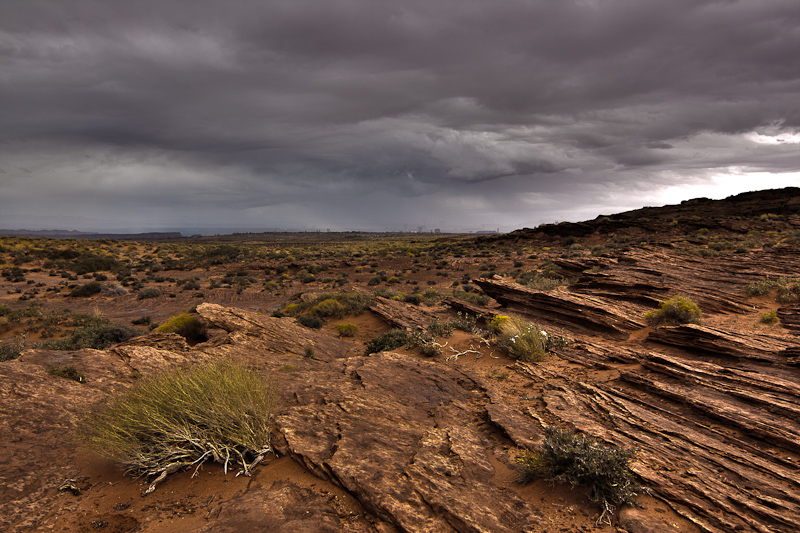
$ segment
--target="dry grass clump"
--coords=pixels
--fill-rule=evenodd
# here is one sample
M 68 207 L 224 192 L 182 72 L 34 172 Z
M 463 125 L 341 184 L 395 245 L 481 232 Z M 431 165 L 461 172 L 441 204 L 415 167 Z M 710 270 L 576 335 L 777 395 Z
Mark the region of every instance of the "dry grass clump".
M 489 325 L 497 332 L 497 344 L 506 351 L 511 358 L 526 362 L 538 362 L 545 359 L 547 350 L 547 333 L 543 331 L 537 326 L 519 318 L 502 316 L 502 318 L 495 317 Z
M 590 500 L 601 505 L 602 511 L 597 523 L 602 522 L 606 514 L 611 515 L 617 506 L 632 503 L 635 496 L 646 490 L 637 483 L 636 477 L 629 465 L 635 454 L 635 450 L 597 443 L 588 437 L 576 435 L 573 431 L 560 429 L 554 426 L 546 428 L 544 441 L 537 451 L 525 450 L 515 458 L 519 483 L 525 483 L 534 479 L 542 479 L 561 482 L 569 482 L 572 486 L 581 485 L 588 487 Z M 610 517 L 606 520 L 610 523 Z
M 270 432 L 273 412 L 277 404 L 277 395 L 271 383 L 252 371 L 228 361 L 209 363 L 189 370 L 179 369 L 142 380 L 128 391 L 83 418 L 80 423 L 80 436 L 88 446 L 100 454 L 125 466 L 130 474 L 158 476 L 147 492 L 155 489 L 155 484 L 171 473 L 195 465 L 199 465 L 210 459 L 222 464 L 226 473 L 231 462 L 240 464 L 245 474 L 270 451 Z
M 680 295 L 677 295 L 670 299 L 659 302 L 659 309 L 646 313 L 644 317 L 646 321 L 654 326 L 657 326 L 663 323 L 667 325 L 677 325 L 690 323 L 699 324 L 702 316 L 702 312 L 698 306 L 688 298 Z

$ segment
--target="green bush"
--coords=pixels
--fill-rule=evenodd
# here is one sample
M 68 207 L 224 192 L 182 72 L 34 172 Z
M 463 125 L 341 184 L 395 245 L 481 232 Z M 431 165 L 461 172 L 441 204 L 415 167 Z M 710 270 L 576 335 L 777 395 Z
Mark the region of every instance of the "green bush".
M 316 316 L 310 315 L 300 315 L 296 317 L 298 323 L 306 327 L 313 329 L 320 329 L 325 324 L 324 320 Z
M 453 297 L 473 304 L 483 306 L 488 305 L 489 301 L 488 296 L 474 292 L 468 292 L 456 290 L 451 293 Z
M 800 298 L 800 278 L 782 277 L 776 279 L 768 278 L 751 283 L 746 286 L 744 291 L 747 296 L 753 297 L 768 294 L 772 289 L 777 288 L 777 301 L 784 303 L 797 302 Z
M 552 290 L 566 283 L 564 280 L 559 277 L 551 277 L 545 276 L 534 270 L 523 273 L 517 278 L 517 282 L 527 287 L 538 290 L 545 291 Z
M 223 464 L 226 473 L 231 462 L 240 464 L 245 474 L 249 474 L 250 464 L 271 450 L 270 435 L 272 414 L 277 404 L 277 395 L 271 383 L 244 367 L 228 362 L 217 362 L 186 370 L 175 370 L 144 379 L 122 395 L 104 404 L 79 421 L 79 435 L 88 446 L 100 454 L 125 466 L 130 474 L 164 476 L 178 470 L 201 464 L 210 459 Z
M 73 380 L 80 383 L 85 383 L 86 379 L 82 372 L 74 365 L 67 365 L 63 366 L 48 366 L 48 373 L 55 376 Z
M 69 295 L 71 297 L 86 297 L 101 293 L 102 287 L 101 283 L 97 281 L 93 281 L 82 285 L 76 286 Z
M 25 344 L 25 336 L 20 336 L 17 343 L 8 343 L 0 344 L 0 362 L 16 359 L 20 356 Z
M 357 325 L 352 323 L 346 323 L 344 324 L 338 324 L 335 328 L 340 337 L 353 337 L 357 333 L 359 329 Z
M 164 324 L 157 328 L 157 332 L 166 333 L 175 333 L 185 338 L 189 344 L 194 344 L 208 340 L 206 325 L 196 316 L 187 313 L 183 313 L 167 320 Z
M 677 325 L 689 323 L 699 324 L 701 319 L 702 313 L 698 306 L 688 298 L 680 295 L 677 295 L 668 300 L 661 301 L 658 310 L 651 311 L 645 314 L 645 320 L 649 323 L 656 327 L 662 323 L 669 325 Z
M 327 298 L 314 305 L 309 311 L 310 314 L 320 317 L 328 317 L 332 316 L 340 318 L 344 316 L 345 312 L 345 307 L 334 298 Z
M 503 324 L 507 323 L 511 318 L 505 315 L 495 315 L 488 323 L 490 330 L 495 334 L 500 334 L 502 330 Z
M 395 349 L 405 345 L 409 340 L 408 335 L 404 330 L 394 329 L 385 334 L 371 340 L 367 345 L 365 353 L 366 355 Z
M 525 450 L 515 458 L 521 484 L 539 478 L 552 481 L 569 482 L 572 486 L 583 485 L 588 487 L 590 500 L 601 505 L 602 511 L 598 522 L 602 520 L 607 513 L 612 514 L 617 506 L 624 504 L 632 504 L 635 496 L 646 490 L 637 483 L 635 474 L 628 465 L 636 451 L 597 443 L 585 436 L 578 436 L 573 432 L 551 426 L 545 429 L 545 440 L 537 451 Z
M 775 311 L 770 311 L 764 313 L 760 315 L 759 322 L 770 325 L 778 325 L 779 321 L 778 317 Z
M 283 310 L 283 314 L 290 316 L 295 316 L 308 311 L 319 316 L 333 316 L 342 317 L 349 314 L 358 315 L 362 313 L 372 305 L 373 298 L 366 294 L 358 292 L 337 292 L 335 293 L 323 293 L 311 300 L 288 304 Z
M 427 328 L 427 332 L 432 335 L 440 337 L 450 337 L 452 334 L 455 328 L 451 321 L 441 321 L 438 317 L 434 317 L 431 323 Z
M 441 348 L 430 335 L 418 331 L 410 333 L 407 337 L 407 343 L 410 347 L 418 349 L 423 356 L 430 357 L 438 356 L 442 354 Z
M 123 325 L 113 323 L 105 319 L 91 319 L 86 324 L 75 329 L 70 337 L 49 341 L 42 344 L 42 348 L 57 350 L 76 350 L 85 348 L 104 349 L 111 345 L 123 342 L 140 334 L 139 330 Z

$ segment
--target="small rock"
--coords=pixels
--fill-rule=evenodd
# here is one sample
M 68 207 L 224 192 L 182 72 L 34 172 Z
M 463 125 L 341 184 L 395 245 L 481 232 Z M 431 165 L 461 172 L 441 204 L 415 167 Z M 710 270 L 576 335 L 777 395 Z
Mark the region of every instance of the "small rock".
M 663 533 L 674 530 L 674 526 L 662 516 L 658 516 L 647 510 L 628 506 L 619 511 L 618 520 L 619 526 L 631 533 Z

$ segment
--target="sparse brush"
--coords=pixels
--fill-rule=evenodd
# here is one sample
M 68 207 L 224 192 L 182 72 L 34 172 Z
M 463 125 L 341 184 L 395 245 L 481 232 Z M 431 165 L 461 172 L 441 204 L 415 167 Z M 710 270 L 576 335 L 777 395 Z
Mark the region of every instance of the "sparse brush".
M 206 325 L 197 316 L 187 313 L 183 313 L 171 318 L 157 329 L 158 332 L 165 333 L 175 333 L 185 338 L 189 344 L 194 344 L 208 340 Z
M 610 524 L 610 516 L 619 505 L 632 504 L 635 496 L 647 490 L 637 482 L 636 477 L 629 464 L 635 455 L 635 450 L 597 443 L 589 437 L 576 435 L 574 432 L 551 426 L 545 429 L 545 440 L 538 450 L 524 450 L 515 459 L 518 471 L 518 479 L 521 484 L 536 479 L 542 479 L 561 482 L 569 482 L 572 486 L 583 485 L 588 487 L 590 500 L 601 505 L 602 513 L 598 519 L 598 523 L 605 519 Z
M 157 288 L 147 288 L 140 290 L 137 294 L 137 300 L 139 300 L 159 297 L 163 293 Z
M 510 317 L 501 324 L 498 339 L 499 346 L 507 351 L 509 357 L 526 362 L 540 362 L 546 357 L 546 332 L 541 330 L 535 325 L 516 317 Z
M 322 318 L 331 316 L 340 318 L 344 316 L 345 312 L 345 307 L 334 298 L 328 298 L 318 302 L 318 303 L 309 309 L 308 313 Z
M 423 356 L 430 357 L 435 357 L 442 354 L 441 347 L 429 334 L 416 331 L 407 335 L 407 343 L 410 347 L 418 349 Z
M 427 328 L 427 332 L 431 335 L 439 337 L 447 337 L 451 336 L 455 328 L 453 323 L 449 320 L 445 321 L 441 321 L 438 317 L 434 317 L 431 323 Z
M 325 323 L 323 319 L 316 316 L 310 315 L 300 315 L 296 317 L 296 321 L 301 325 L 311 329 L 320 329 Z
M 228 362 L 216 362 L 188 370 L 178 369 L 142 380 L 124 394 L 105 403 L 80 421 L 79 435 L 87 445 L 98 453 L 125 466 L 131 474 L 163 477 L 178 470 L 202 463 L 210 459 L 223 464 L 226 473 L 230 463 L 239 463 L 247 475 L 252 464 L 270 450 L 271 418 L 277 403 L 277 395 L 271 383 L 244 367 Z
M 517 317 L 511 317 L 503 315 L 496 315 L 489 323 L 490 328 L 495 332 L 496 342 L 500 348 L 504 349 L 512 359 L 516 359 L 525 362 L 540 362 L 555 348 L 560 348 L 568 345 L 571 341 L 566 337 L 552 334 L 531 323 Z
M 770 325 L 776 325 L 779 323 L 779 319 L 775 311 L 769 311 L 761 314 L 759 318 L 759 322 Z
M 663 323 L 667 325 L 677 325 L 690 323 L 699 324 L 702 316 L 702 313 L 699 307 L 689 299 L 681 295 L 677 295 L 670 299 L 659 302 L 659 309 L 646 313 L 644 317 L 646 321 L 656 327 Z
M 351 323 L 347 323 L 343 324 L 338 324 L 335 328 L 340 337 L 353 337 L 359 330 L 358 325 Z
M 392 350 L 404 346 L 409 340 L 408 335 L 405 330 L 398 329 L 394 329 L 385 334 L 371 340 L 367 345 L 365 352 L 366 355 Z
M 102 285 L 97 281 L 93 281 L 82 285 L 76 286 L 71 292 L 68 296 L 75 297 L 86 297 L 98 294 L 102 291 Z
M 453 297 L 467 302 L 476 305 L 484 306 L 488 305 L 489 301 L 489 297 L 483 294 L 480 294 L 476 292 L 467 292 L 459 290 L 455 290 L 451 293 Z
M 745 287 L 744 291 L 746 295 L 752 297 L 761 296 L 767 294 L 773 289 L 777 289 L 777 300 L 781 303 L 788 303 L 800 300 L 800 278 L 784 277 L 774 278 L 766 277 L 765 279 L 750 283 Z
M 84 324 L 77 327 L 73 332 L 70 337 L 46 342 L 42 344 L 42 348 L 56 350 L 76 350 L 84 348 L 104 349 L 110 346 L 127 340 L 141 334 L 138 330 L 127 326 L 113 323 L 105 318 L 82 318 Z
M 73 380 L 80 383 L 85 383 L 86 379 L 83 373 L 74 365 L 68 365 L 60 366 L 52 365 L 47 368 L 48 373 L 55 376 Z
M 552 290 L 566 283 L 564 280 L 556 276 L 545 276 L 534 270 L 532 270 L 521 274 L 517 279 L 517 282 L 527 287 L 538 290 L 547 291 Z

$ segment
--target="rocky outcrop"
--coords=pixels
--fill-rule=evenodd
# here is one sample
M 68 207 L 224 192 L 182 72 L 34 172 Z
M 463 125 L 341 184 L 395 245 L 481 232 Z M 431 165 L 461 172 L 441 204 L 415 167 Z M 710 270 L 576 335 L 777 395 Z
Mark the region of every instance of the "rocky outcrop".
M 766 334 L 743 334 L 695 324 L 687 324 L 680 326 L 659 328 L 649 333 L 648 340 L 714 356 L 719 356 L 750 359 L 775 363 L 787 362 L 782 352 L 794 344 L 792 342 Z
M 472 281 L 485 293 L 510 309 L 531 317 L 544 324 L 589 333 L 601 333 L 617 338 L 627 337 L 630 331 L 646 326 L 637 315 L 641 316 L 642 312 L 637 308 L 625 303 L 616 302 L 606 299 L 554 290 L 548 292 L 532 289 L 516 283 L 497 278 L 493 279 L 480 278 Z
M 65 479 L 81 479 L 81 458 L 69 436 L 79 415 L 139 379 L 176 365 L 189 365 L 220 357 L 232 357 L 275 379 L 283 402 L 277 414 L 274 447 L 322 480 L 330 481 L 358 504 L 356 513 L 336 499 L 288 480 L 251 482 L 229 498 L 205 506 L 204 531 L 254 530 L 383 532 L 396 531 L 474 532 L 539 531 L 547 527 L 547 517 L 538 504 L 497 481 L 512 470 L 515 449 L 537 446 L 547 425 L 569 426 L 605 442 L 638 449 L 633 467 L 654 495 L 702 531 L 713 533 L 747 530 L 786 533 L 800 530 L 800 489 L 795 458 L 800 452 L 800 380 L 788 357 L 797 345 L 778 334 L 742 334 L 706 326 L 663 327 L 650 333 L 643 344 L 602 341 L 594 335 L 603 329 L 609 337 L 620 337 L 639 326 L 625 305 L 602 312 L 603 299 L 560 291 L 544 294 L 497 280 L 486 280 L 487 291 L 530 315 L 572 327 L 577 339 L 540 365 L 508 361 L 502 375 L 477 373 L 462 365 L 400 353 L 364 354 L 356 345 L 298 325 L 295 321 L 211 304 L 198 305 L 198 312 L 211 327 L 210 341 L 190 347 L 175 335 L 151 334 L 103 351 L 53 352 L 28 350 L 20 359 L 0 364 L 0 422 L 10 429 L 0 439 L 15 461 L 3 464 L 0 525 L 10 531 L 30 531 L 56 524 L 65 496 L 57 491 Z M 643 533 L 667 522 L 631 511 L 619 517 L 631 533 Z M 83 370 L 87 380 L 80 383 L 49 375 L 48 365 L 70 363 Z M 142 519 L 138 530 L 151 532 L 155 525 Z M 481 356 L 499 357 L 488 347 Z
M 370 310 L 379 316 L 394 328 L 409 330 L 425 329 L 430 324 L 434 317 L 434 313 L 416 306 L 409 306 L 401 302 L 377 296 Z

